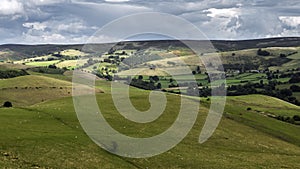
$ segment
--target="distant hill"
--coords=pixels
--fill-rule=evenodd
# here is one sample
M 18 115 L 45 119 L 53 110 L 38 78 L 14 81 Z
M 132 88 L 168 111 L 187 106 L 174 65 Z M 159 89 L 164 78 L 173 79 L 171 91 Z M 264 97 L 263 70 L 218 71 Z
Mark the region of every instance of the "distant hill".
M 41 45 L 25 45 L 7 44 L 5 45 L 0 45 L 0 60 L 18 60 L 35 56 L 40 56 L 68 49 L 74 49 L 81 50 L 84 44 L 69 45 L 55 45 L 51 44 Z M 239 40 L 235 41 L 221 40 L 212 40 L 211 42 L 217 50 L 222 51 L 230 51 L 246 49 L 254 48 L 277 47 L 289 47 L 300 46 L 300 37 L 284 37 L 282 38 L 256 39 L 250 40 Z M 169 49 L 171 47 L 186 47 L 181 41 L 173 40 L 154 40 L 150 41 L 132 41 L 120 42 L 113 47 L 116 49 L 137 49 L 135 50 L 151 48 Z M 101 51 L 108 45 L 113 45 L 111 44 L 96 44 L 98 52 L 108 52 L 106 51 Z M 190 41 L 188 42 L 200 44 L 198 45 L 201 46 L 201 44 L 207 44 L 207 41 L 203 40 L 204 41 Z
M 0 61 L 9 59 L 12 60 L 19 60 L 25 58 L 29 58 L 34 56 L 38 56 L 47 55 L 51 53 L 52 53 L 68 49 L 76 49 L 80 50 L 82 47 L 82 45 L 36 45 L 25 45 L 11 44 L 7 44 L 5 45 L 0 45 Z

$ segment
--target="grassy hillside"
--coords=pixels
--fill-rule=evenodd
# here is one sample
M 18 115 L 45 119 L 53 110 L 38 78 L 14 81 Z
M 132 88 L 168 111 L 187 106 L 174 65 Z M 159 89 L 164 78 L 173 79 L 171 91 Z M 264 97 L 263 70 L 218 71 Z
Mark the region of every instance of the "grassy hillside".
M 82 45 L 20 45 L 9 44 L 5 45 L 0 45 L 0 60 L 22 60 L 20 59 L 30 58 L 34 56 L 42 56 L 47 55 L 50 53 L 52 53 L 67 49 L 81 49 L 82 47 Z
M 21 65 L 23 64 L 10 64 L 0 63 L 0 70 L 15 69 L 26 69 L 30 67 L 32 66 Z
M 229 118 L 242 123 L 259 130 L 267 133 L 275 137 L 285 140 L 298 146 L 300 146 L 300 126 L 281 121 L 280 121 L 270 116 L 277 115 L 292 117 L 295 115 L 300 115 L 300 107 L 286 102 L 279 99 L 267 96 L 259 95 L 250 95 L 246 96 L 242 96 L 228 97 L 225 112 L 225 116 Z M 251 110 L 248 109 L 251 108 Z
M 86 135 L 81 128 L 73 108 L 72 98 L 63 98 L 22 108 L 0 108 L 0 153 L 0 167 L 17 168 L 29 168 L 33 167 L 48 168 L 221 168 L 268 168 L 300 168 L 298 161 L 300 154 L 300 133 L 299 126 L 292 125 L 275 120 L 253 112 L 247 112 L 245 108 L 249 106 L 237 102 L 245 103 L 248 99 L 250 105 L 254 109 L 263 109 L 278 110 L 293 109 L 294 113 L 299 113 L 299 108 L 286 103 L 282 101 L 265 96 L 250 96 L 228 97 L 226 113 L 214 135 L 204 144 L 197 143 L 199 134 L 207 114 L 209 101 L 205 100 L 200 108 L 198 118 L 193 128 L 186 138 L 178 145 L 169 151 L 158 156 L 144 159 L 132 159 L 115 156 L 96 146 Z M 97 94 L 97 100 L 106 119 L 117 130 L 128 135 L 138 137 L 148 137 L 159 133 L 171 126 L 178 112 L 176 106 L 180 99 L 177 95 L 166 94 L 169 102 L 163 115 L 154 122 L 144 125 L 130 122 L 119 115 L 115 109 L 109 92 L 110 88 L 108 83 L 104 81 L 97 81 L 97 86 L 102 87 L 106 94 Z M 144 110 L 149 108 L 148 92 L 139 89 L 131 88 L 131 100 L 137 109 Z M 199 98 L 189 100 L 193 104 Z M 69 83 L 59 81 L 61 85 Z M 279 138 L 283 135 L 291 137 Z
M 0 89 L 1 93 L 0 98 L 0 102 L 1 104 L 7 101 L 12 102 L 14 106 L 21 106 L 30 105 L 62 97 L 71 96 L 72 92 L 72 83 L 64 80 L 55 79 L 55 78 L 37 75 L 29 75 L 27 76 L 23 76 L 9 79 L 1 80 L 0 83 Z M 96 92 L 101 92 L 101 90 L 97 88 Z

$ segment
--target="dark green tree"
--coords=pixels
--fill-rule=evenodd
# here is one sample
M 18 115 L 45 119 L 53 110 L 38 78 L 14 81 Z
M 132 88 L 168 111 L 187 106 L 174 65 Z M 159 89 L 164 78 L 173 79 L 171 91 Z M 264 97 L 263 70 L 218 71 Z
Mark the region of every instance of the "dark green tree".
M 161 83 L 158 83 L 157 85 L 157 89 L 161 89 L 162 87 Z
M 8 101 L 6 101 L 5 103 L 4 101 L 3 107 L 12 107 L 12 103 Z

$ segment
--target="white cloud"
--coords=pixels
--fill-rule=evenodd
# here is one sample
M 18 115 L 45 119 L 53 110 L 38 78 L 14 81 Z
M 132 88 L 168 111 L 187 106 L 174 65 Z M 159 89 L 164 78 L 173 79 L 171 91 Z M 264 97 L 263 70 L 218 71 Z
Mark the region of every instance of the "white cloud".
M 24 10 L 23 5 L 22 3 L 16 0 L 1 0 L 0 7 L 0 15 L 11 15 L 23 13 Z
M 89 30 L 95 30 L 99 28 L 95 26 L 87 26 L 85 22 L 83 20 L 75 19 L 67 20 L 69 19 L 65 19 L 63 20 L 51 20 L 43 22 L 31 22 L 33 23 L 28 22 L 23 24 L 23 28 L 24 27 L 30 30 L 43 31 L 45 31 L 45 29 L 51 30 L 53 32 L 61 32 L 78 33 L 82 31 Z
M 22 38 L 22 43 L 27 43 L 31 44 L 36 43 L 60 43 L 67 42 L 67 41 L 66 37 L 60 34 L 55 33 L 53 34 L 48 32 L 41 35 L 37 36 L 27 33 L 23 33 Z
M 221 39 L 220 37 L 227 39 L 233 39 L 237 38 L 239 33 L 238 31 L 241 27 L 242 25 L 240 15 L 241 17 L 242 12 L 240 8 L 224 8 L 220 9 L 214 8 L 208 8 L 210 9 L 203 10 L 203 14 L 210 18 L 211 19 L 202 22 L 198 22 L 197 25 L 201 31 L 202 30 L 209 38 L 214 39 Z
M 89 26 L 82 20 L 74 18 L 75 19 L 51 20 L 50 20 L 42 22 L 27 22 L 23 24 L 23 26 L 26 30 L 22 33 L 22 39 L 21 41 L 25 43 L 81 43 L 85 42 L 88 38 L 88 33 L 86 32 L 91 32 L 93 33 L 99 27 L 93 26 Z
M 280 16 L 279 18 L 285 25 L 293 27 L 296 27 L 300 25 L 300 16 Z
M 31 23 L 25 23 L 22 25 L 26 28 L 31 29 L 42 31 L 46 30 L 44 29 L 47 28 L 46 24 L 38 22 L 35 22 Z
M 88 38 L 87 44 L 88 43 L 108 43 L 117 42 L 121 41 L 121 39 L 114 37 L 103 35 L 95 35 L 93 36 Z
M 241 12 L 239 8 L 225 8 L 221 9 L 212 8 L 202 11 L 208 14 L 207 15 L 207 16 L 215 18 L 213 17 L 224 17 L 228 18 L 237 17 L 241 14 Z
M 90 29 L 95 30 L 99 28 L 95 26 L 93 26 L 89 27 L 82 22 L 84 21 L 73 21 L 75 22 L 71 22 L 66 24 L 59 24 L 54 26 L 54 28 L 58 30 L 59 31 L 65 31 L 77 33 L 81 31 Z
M 36 5 L 34 6 L 47 5 L 61 3 L 69 3 L 72 1 L 70 0 L 20 0 L 24 3 L 29 6 L 31 6 Z
M 117 2 L 115 3 L 120 2 L 129 2 L 131 0 L 104 0 L 107 2 Z

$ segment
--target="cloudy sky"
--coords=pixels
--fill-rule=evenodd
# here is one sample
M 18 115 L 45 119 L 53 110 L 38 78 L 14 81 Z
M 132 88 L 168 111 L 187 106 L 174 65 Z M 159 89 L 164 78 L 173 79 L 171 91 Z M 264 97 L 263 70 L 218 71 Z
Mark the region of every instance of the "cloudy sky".
M 210 39 L 241 39 L 273 37 L 292 36 L 300 36 L 300 0 L 196 0 L 185 0 L 167 1 L 151 0 L 147 1 L 137 0 L 38 0 L 0 0 L 0 44 L 11 43 L 35 44 L 46 43 L 83 43 L 92 35 L 103 26 L 114 20 L 127 15 L 145 12 L 162 12 L 182 17 L 195 25 Z M 102 42 L 111 41 L 110 37 L 103 36 Z

